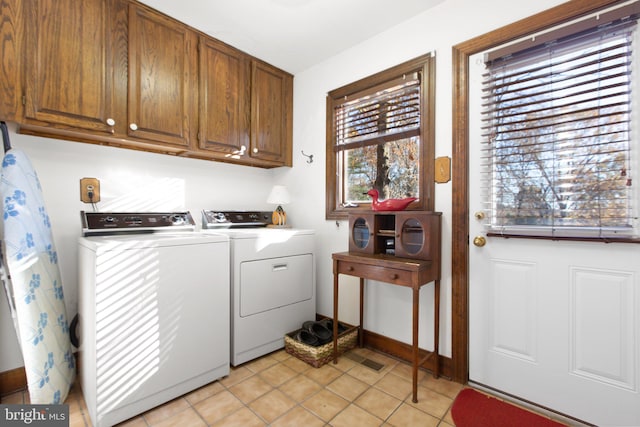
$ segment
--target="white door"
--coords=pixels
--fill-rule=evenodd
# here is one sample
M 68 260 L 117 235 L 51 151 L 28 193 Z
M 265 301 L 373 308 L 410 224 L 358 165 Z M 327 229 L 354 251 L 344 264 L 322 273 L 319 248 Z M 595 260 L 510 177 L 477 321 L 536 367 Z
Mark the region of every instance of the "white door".
M 640 426 L 640 244 L 579 242 L 490 237 L 474 213 L 482 210 L 479 161 L 480 157 L 479 128 L 479 115 L 472 105 L 470 113 L 470 243 L 469 287 L 470 381 L 477 383 L 584 421 L 602 426 Z M 470 99 L 477 99 L 480 73 L 472 72 Z M 473 244 L 476 236 L 486 237 L 486 245 L 482 248 Z M 481 66 L 472 58 L 469 65 L 472 69 Z

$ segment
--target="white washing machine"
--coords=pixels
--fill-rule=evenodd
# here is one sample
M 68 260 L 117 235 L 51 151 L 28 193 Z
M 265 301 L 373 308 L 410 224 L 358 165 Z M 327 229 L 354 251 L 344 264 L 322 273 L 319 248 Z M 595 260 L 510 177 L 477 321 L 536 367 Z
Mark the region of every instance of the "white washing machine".
M 103 223 L 98 231 L 87 230 L 85 217 L 85 234 L 118 233 L 114 235 L 89 235 L 79 239 L 79 283 L 80 381 L 94 427 L 111 426 L 229 374 L 230 313 L 229 308 L 229 239 L 223 235 L 207 235 L 193 231 L 191 216 L 184 222 L 173 214 L 87 214 L 93 222 Z M 155 232 L 162 224 L 167 222 L 169 231 Z M 189 231 L 182 231 L 187 224 Z
M 271 222 L 271 212 L 203 211 L 203 233 L 225 234 L 230 238 L 231 252 L 231 364 L 236 366 L 284 347 L 284 335 L 300 328 L 304 321 L 316 319 L 316 308 L 314 230 L 265 228 L 265 224 Z

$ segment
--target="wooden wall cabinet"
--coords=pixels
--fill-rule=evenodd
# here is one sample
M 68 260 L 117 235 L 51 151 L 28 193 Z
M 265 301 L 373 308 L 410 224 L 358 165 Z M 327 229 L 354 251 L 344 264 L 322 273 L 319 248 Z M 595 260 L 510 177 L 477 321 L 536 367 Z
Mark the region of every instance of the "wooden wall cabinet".
M 131 3 L 129 17 L 128 72 L 128 108 L 127 135 L 132 138 L 164 143 L 189 149 L 193 137 L 194 143 L 197 130 L 197 75 L 197 34 L 187 27 L 154 11 Z
M 251 76 L 251 136 L 250 153 L 253 158 L 275 164 L 291 166 L 292 162 L 291 156 L 292 134 L 293 76 L 258 60 L 253 60 Z
M 7 78 L 1 82 L 0 119 L 18 121 L 20 132 L 58 138 L 264 167 L 291 166 L 293 76 L 212 38 L 133 0 L 58 0 L 0 0 L 3 9 L 12 12 L 0 24 L 0 32 L 8 48 L 0 52 L 2 70 Z
M 111 142 L 126 147 L 178 153 L 190 148 L 191 135 L 196 133 L 197 116 L 192 98 L 197 89 L 197 73 L 194 49 L 197 38 L 193 31 L 162 15 L 137 4 L 124 1 L 86 0 L 79 2 L 72 0 L 51 1 L 45 0 L 25 0 L 25 46 L 29 46 L 25 64 L 24 116 L 20 122 L 26 133 L 30 133 L 101 142 Z
M 283 166 L 291 166 L 292 128 L 292 106 L 293 76 L 283 71 L 248 56 L 242 52 L 210 38 L 200 37 L 200 106 L 199 149 L 221 160 L 268 167 Z
M 231 159 L 241 159 L 246 153 L 249 143 L 250 109 L 249 62 L 243 53 L 222 43 L 207 37 L 201 36 L 199 46 L 199 124 L 198 145 L 199 149 L 210 153 L 212 157 L 224 160 Z
M 9 121 L 15 121 L 22 116 L 22 71 L 21 66 L 24 59 L 24 28 L 25 22 L 21 0 L 0 0 L 0 13 L 2 17 L 0 21 L 0 40 L 2 40 L 2 47 L 0 51 L 0 120 Z
M 118 93 L 119 63 L 122 59 L 117 43 L 126 39 L 126 3 L 90 0 L 79 2 L 75 0 L 24 0 L 24 45 L 25 59 L 24 112 L 23 123 L 27 125 L 52 126 L 61 129 L 77 129 L 109 135 L 114 132 L 114 125 L 119 119 L 118 113 L 125 110 L 126 93 Z

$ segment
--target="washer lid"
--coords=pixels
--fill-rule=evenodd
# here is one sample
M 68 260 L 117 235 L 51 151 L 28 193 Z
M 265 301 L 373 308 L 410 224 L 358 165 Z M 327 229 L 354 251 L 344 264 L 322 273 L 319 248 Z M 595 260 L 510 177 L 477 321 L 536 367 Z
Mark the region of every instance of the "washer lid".
M 78 241 L 80 245 L 86 247 L 95 252 L 100 251 L 122 250 L 148 248 L 158 248 L 172 246 L 187 246 L 220 243 L 229 245 L 229 237 L 223 234 L 210 234 L 190 232 L 165 232 L 161 233 L 137 234 L 127 234 L 92 236 L 80 237 Z

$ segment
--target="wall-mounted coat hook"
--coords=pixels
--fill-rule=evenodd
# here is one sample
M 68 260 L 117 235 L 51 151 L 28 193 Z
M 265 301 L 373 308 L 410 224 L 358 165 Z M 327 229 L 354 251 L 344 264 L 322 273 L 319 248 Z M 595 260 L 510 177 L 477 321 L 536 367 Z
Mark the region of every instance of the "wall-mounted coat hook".
M 313 154 L 308 155 L 303 152 L 305 151 L 301 150 L 302 155 L 308 158 L 307 163 L 313 163 Z

